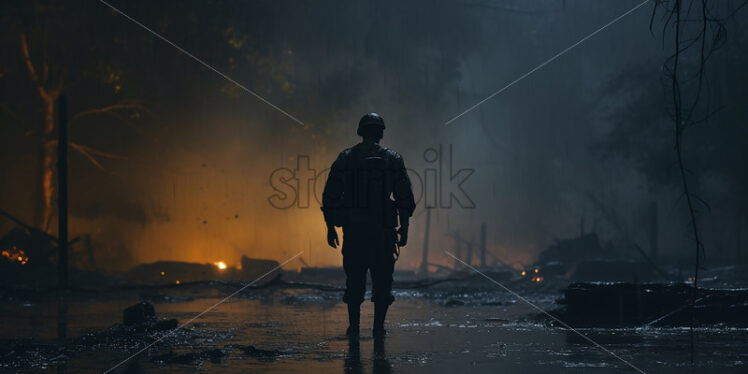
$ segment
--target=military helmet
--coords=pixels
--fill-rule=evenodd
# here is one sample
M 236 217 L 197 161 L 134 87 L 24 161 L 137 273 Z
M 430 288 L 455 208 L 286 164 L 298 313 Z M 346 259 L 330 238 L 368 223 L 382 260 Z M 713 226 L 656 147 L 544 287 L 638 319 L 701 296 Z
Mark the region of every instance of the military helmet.
M 358 125 L 357 134 L 362 137 L 362 129 L 369 127 L 376 127 L 384 131 L 385 127 L 384 120 L 376 113 L 368 113 L 361 118 Z

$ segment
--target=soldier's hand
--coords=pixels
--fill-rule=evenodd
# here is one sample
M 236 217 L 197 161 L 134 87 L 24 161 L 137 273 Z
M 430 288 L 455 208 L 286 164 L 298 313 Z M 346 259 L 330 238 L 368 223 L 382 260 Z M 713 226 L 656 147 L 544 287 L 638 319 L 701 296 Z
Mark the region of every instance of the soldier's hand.
M 408 226 L 401 226 L 398 230 L 399 237 L 398 246 L 403 247 L 407 245 L 408 233 Z
M 339 244 L 339 241 L 337 233 L 334 227 L 328 227 L 327 236 L 327 241 L 329 246 L 336 249 Z

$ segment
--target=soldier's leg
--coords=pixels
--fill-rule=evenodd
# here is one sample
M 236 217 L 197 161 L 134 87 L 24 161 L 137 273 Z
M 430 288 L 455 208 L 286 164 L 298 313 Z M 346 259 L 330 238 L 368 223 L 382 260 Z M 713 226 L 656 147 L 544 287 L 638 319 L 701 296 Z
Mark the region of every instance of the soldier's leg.
M 343 256 L 343 265 L 346 276 L 346 290 L 343 297 L 343 301 L 347 304 L 349 321 L 349 326 L 347 331 L 347 335 L 352 336 L 357 336 L 359 331 L 360 311 L 360 305 L 363 301 L 366 288 L 366 276 L 367 268 L 365 262 L 358 256 L 347 254 Z
M 372 279 L 372 295 L 371 302 L 389 305 L 394 301 L 394 297 L 391 292 L 393 283 L 394 259 L 381 259 L 375 263 L 373 263 L 370 270 Z
M 373 328 L 373 333 L 375 337 L 383 337 L 385 333 L 384 326 L 385 317 L 389 306 L 394 300 L 392 293 L 393 276 L 395 260 L 392 253 L 395 251 L 394 242 L 389 240 L 389 235 L 385 235 L 379 252 L 372 260 L 370 271 L 372 278 L 372 300 L 375 304 L 375 312 Z

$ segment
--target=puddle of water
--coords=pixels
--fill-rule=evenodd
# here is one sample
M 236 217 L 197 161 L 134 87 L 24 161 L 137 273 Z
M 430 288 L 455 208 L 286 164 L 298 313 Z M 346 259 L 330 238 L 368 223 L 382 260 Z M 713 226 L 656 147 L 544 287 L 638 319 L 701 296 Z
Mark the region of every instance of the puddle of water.
M 534 310 L 521 303 L 493 305 L 475 303 L 446 307 L 442 300 L 404 297 L 395 302 L 388 317 L 389 335 L 382 345 L 372 340 L 368 328 L 373 318 L 373 304 L 365 302 L 362 309 L 362 337 L 359 345 L 350 345 L 343 335 L 347 322 L 346 310 L 338 292 L 280 289 L 252 290 L 217 307 L 184 330 L 170 337 L 121 367 L 118 372 L 147 373 L 193 373 L 201 371 L 219 371 L 223 373 L 326 372 L 408 373 L 451 372 L 493 373 L 503 371 L 533 373 L 574 373 L 580 370 L 592 373 L 635 372 L 623 363 L 568 330 L 546 327 L 544 323 L 529 322 L 527 315 Z M 159 333 L 121 336 L 104 330 L 121 321 L 123 309 L 139 300 L 139 292 L 129 291 L 93 297 L 71 296 L 64 305 L 52 297 L 0 302 L 0 365 L 0 371 L 27 373 L 69 372 L 74 373 L 101 373 L 159 337 Z M 680 373 L 690 368 L 690 331 L 682 328 L 659 329 L 585 329 L 581 331 L 648 373 Z M 747 329 L 712 328 L 696 330 L 697 354 L 693 373 L 745 373 L 748 356 Z M 158 317 L 186 321 L 218 301 L 223 290 L 209 290 L 166 298 L 152 297 Z M 554 300 L 541 294 L 537 300 Z

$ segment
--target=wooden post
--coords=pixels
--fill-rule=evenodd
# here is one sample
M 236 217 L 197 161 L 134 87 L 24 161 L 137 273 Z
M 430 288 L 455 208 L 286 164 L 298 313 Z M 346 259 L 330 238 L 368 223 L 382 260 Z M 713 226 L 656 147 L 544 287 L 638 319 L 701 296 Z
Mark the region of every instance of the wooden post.
M 422 262 L 420 266 L 419 273 L 423 275 L 428 275 L 428 258 L 430 223 L 430 215 L 431 207 L 426 207 L 426 220 L 425 233 L 423 247 L 423 251 Z
M 480 266 L 482 267 L 486 267 L 486 224 L 485 222 L 481 224 L 480 250 Z
M 67 105 L 65 95 L 60 95 L 58 99 L 58 210 L 58 219 L 59 254 L 58 265 L 59 288 L 63 289 L 68 288 L 68 198 L 67 155 Z

